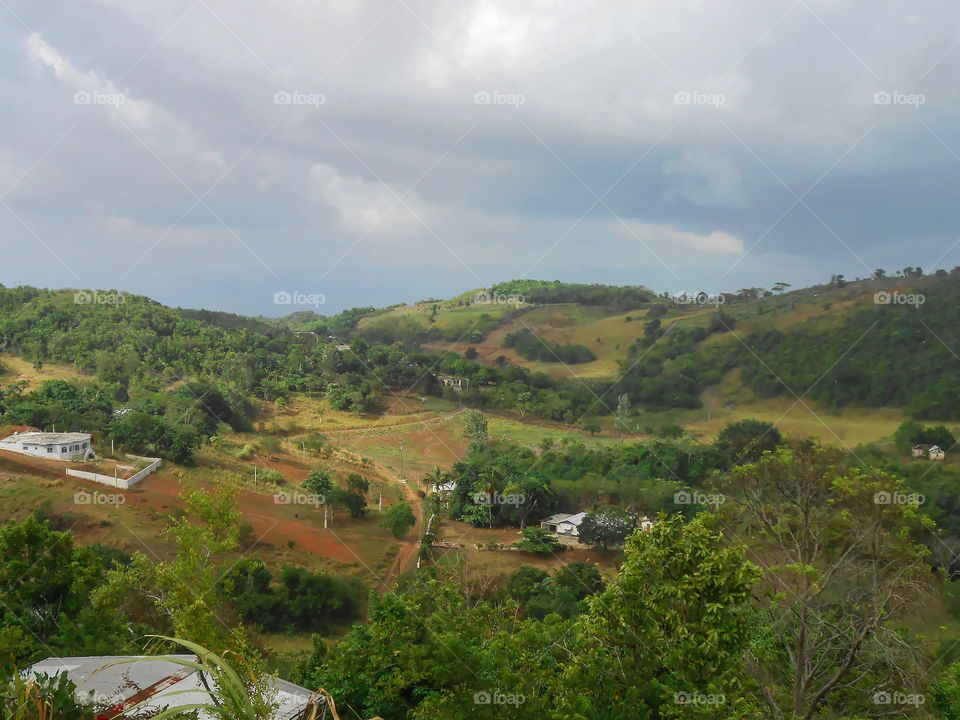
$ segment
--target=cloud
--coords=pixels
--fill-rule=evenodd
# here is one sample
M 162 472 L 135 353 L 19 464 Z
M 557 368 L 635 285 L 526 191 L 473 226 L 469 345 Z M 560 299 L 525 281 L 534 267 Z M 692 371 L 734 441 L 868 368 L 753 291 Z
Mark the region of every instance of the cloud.
M 435 211 L 423 203 L 413 192 L 406 196 L 399 190 L 379 181 L 369 182 L 358 176 L 345 175 L 331 165 L 318 163 L 310 167 L 310 180 L 311 188 L 316 197 L 339 212 L 340 228 L 349 235 L 363 236 L 369 234 L 375 237 L 400 238 L 410 238 L 424 234 L 424 216 L 433 216 Z
M 646 223 L 634 220 L 624 221 L 625 228 L 620 237 L 632 240 L 644 247 L 655 249 L 677 250 L 685 247 L 705 253 L 720 255 L 741 255 L 744 251 L 744 245 L 741 239 L 722 231 L 717 230 L 704 234 L 681 229 L 670 225 Z
M 663 175 L 674 181 L 666 186 L 665 195 L 669 200 L 681 198 L 697 206 L 742 206 L 744 202 L 741 173 L 735 162 L 723 154 L 703 149 L 688 149 L 680 157 L 665 162 L 662 166 Z
M 472 272 L 493 280 L 529 271 L 597 281 L 618 278 L 659 286 L 666 265 L 722 275 L 738 256 L 737 272 L 766 274 L 787 264 L 807 274 L 819 265 L 854 276 L 923 239 L 931 260 L 902 260 L 927 267 L 956 238 L 960 209 L 951 196 L 960 168 L 945 144 L 960 154 L 955 77 L 960 60 L 952 31 L 955 8 L 946 0 L 895 0 L 873 10 L 868 24 L 856 3 L 819 0 L 776 6 L 737 0 L 731 3 L 566 0 L 494 0 L 316 3 L 292 0 L 277 7 L 219 1 L 177 7 L 163 0 L 81 2 L 6 0 L 23 23 L 0 26 L 0 104 L 0 191 L 20 180 L 3 201 L 51 247 L 83 273 L 71 245 L 81 243 L 106 279 L 122 274 L 131 260 L 115 247 L 144 250 L 176 221 L 177 225 L 126 278 L 171 286 L 189 248 L 236 247 L 230 271 L 214 260 L 204 268 L 225 287 L 275 280 L 202 205 L 186 213 L 201 192 L 207 205 L 279 273 L 330 273 L 346 286 L 372 278 L 385 295 L 405 282 L 392 269 L 437 268 L 429 276 L 475 284 Z M 1 244 L 37 244 L 27 227 L 0 207 Z M 875 92 L 924 93 L 924 105 L 875 104 Z M 474 104 L 479 91 L 521 94 L 523 105 Z M 323 104 L 276 104 L 273 96 L 282 91 L 324 95 Z M 77 284 L 57 262 L 42 285 Z M 799 194 L 816 183 L 804 202 L 778 221 L 795 199 L 780 181 Z M 18 270 L 0 267 L 0 282 L 19 282 Z M 723 95 L 723 103 L 694 103 L 696 95 Z M 88 104 L 74 102 L 75 93 L 88 93 Z

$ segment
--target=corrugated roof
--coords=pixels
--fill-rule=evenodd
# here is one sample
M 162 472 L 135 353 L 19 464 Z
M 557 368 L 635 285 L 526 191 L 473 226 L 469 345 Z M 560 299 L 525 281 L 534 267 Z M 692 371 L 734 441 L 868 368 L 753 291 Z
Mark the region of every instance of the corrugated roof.
M 194 655 L 172 655 L 168 656 L 101 656 L 49 658 L 37 663 L 26 671 L 26 675 L 57 675 L 65 672 L 76 685 L 78 696 L 93 697 L 94 702 L 110 705 L 122 703 L 129 707 L 145 701 L 150 701 L 144 708 L 157 709 L 209 702 L 210 698 L 199 675 L 194 669 L 171 660 L 196 661 Z M 270 684 L 276 690 L 279 706 L 274 715 L 275 720 L 295 720 L 302 715 L 313 695 L 309 690 L 278 678 L 272 678 Z

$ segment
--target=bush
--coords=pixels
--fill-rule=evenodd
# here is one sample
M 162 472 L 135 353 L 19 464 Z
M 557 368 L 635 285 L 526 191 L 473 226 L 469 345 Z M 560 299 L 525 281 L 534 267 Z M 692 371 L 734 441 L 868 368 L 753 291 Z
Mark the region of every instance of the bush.
M 552 554 L 565 548 L 554 535 L 548 531 L 536 526 L 531 526 L 523 529 L 522 534 L 523 539 L 512 546 L 522 551 L 527 552 L 544 555 Z

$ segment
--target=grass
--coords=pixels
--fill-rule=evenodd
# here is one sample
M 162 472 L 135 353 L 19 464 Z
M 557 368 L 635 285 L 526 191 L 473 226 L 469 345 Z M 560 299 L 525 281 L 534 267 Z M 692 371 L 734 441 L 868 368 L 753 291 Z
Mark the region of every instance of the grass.
M 23 381 L 27 383 L 27 391 L 31 391 L 39 387 L 42 382 L 48 380 L 66 380 L 74 382 L 80 381 L 82 376 L 73 366 L 44 363 L 40 369 L 35 368 L 31 362 L 23 358 L 5 353 L 0 353 L 0 363 L 8 368 L 6 372 L 0 372 L 0 379 L 7 383 Z M 90 377 L 88 381 L 93 381 Z

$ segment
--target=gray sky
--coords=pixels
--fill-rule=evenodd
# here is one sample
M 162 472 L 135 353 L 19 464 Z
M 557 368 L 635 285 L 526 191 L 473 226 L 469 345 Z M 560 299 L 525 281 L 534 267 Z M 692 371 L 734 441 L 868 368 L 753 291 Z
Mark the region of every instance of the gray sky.
M 319 312 L 444 296 L 518 277 L 647 285 L 659 291 L 728 291 L 782 281 L 798 285 L 918 264 L 926 271 L 960 264 L 960 127 L 957 123 L 960 26 L 954 3 L 941 0 L 868 3 L 837 0 L 620 2 L 616 0 L 402 0 L 262 3 L 245 0 L 0 0 L 0 284 L 115 289 L 146 294 L 168 304 L 274 315 L 305 308 L 274 304 L 274 293 L 299 291 L 325 297 Z

